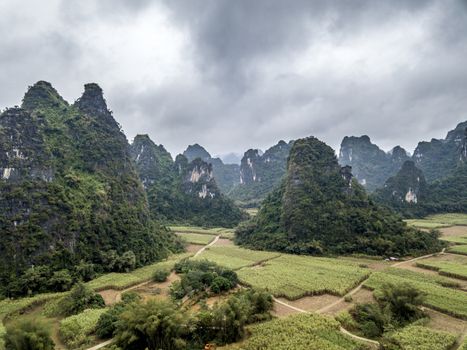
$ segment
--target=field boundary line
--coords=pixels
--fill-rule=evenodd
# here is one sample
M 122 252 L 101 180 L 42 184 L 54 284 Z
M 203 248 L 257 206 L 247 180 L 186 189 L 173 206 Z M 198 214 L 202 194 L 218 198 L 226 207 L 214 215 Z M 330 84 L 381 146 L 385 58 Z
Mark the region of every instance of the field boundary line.
M 380 342 L 370 339 L 358 336 L 350 332 L 341 326 L 339 327 L 340 332 L 354 339 L 374 345 L 380 346 Z M 301 309 L 286 303 L 274 297 L 273 296 L 273 301 L 284 306 L 299 312 L 302 313 L 311 314 L 314 313 L 303 309 Z M 360 287 L 360 289 L 363 282 L 358 287 L 354 289 L 354 290 Z
M 445 254 L 445 252 L 446 248 L 444 248 L 439 252 L 433 253 L 426 255 L 414 258 L 406 261 L 401 261 L 390 266 L 392 267 L 396 267 L 404 264 L 408 264 L 412 262 L 427 258 L 432 257 L 438 255 Z

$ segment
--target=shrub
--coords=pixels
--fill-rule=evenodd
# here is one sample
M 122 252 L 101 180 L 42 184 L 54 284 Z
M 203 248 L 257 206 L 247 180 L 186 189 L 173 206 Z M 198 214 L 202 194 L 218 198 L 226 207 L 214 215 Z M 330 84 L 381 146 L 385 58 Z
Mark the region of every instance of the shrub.
M 152 277 L 153 281 L 158 282 L 165 282 L 167 279 L 170 273 L 170 271 L 166 269 L 157 269 L 154 273 Z
M 66 316 L 77 314 L 87 309 L 92 308 L 101 308 L 105 307 L 105 303 L 101 295 L 98 294 L 82 283 L 79 283 L 74 286 L 70 292 L 62 301 L 60 307 L 61 313 Z
M 28 318 L 14 322 L 7 326 L 6 333 L 4 337 L 5 341 L 5 348 L 9 350 L 54 350 L 54 344 L 50 335 L 50 326 L 41 319 L 36 319 Z

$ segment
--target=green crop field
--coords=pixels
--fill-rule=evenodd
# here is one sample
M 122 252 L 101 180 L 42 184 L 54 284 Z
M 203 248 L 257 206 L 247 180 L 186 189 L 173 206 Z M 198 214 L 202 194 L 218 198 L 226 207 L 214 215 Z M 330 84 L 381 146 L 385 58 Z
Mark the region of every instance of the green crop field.
M 380 272 L 374 272 L 366 282 L 365 280 L 365 286 L 373 290 L 377 293 L 382 286 L 387 283 L 399 284 L 400 283 L 407 283 L 426 293 L 426 299 L 423 305 L 459 318 L 467 319 L 467 297 L 464 291 L 446 287 L 441 284 L 449 285 L 450 281 L 440 276 L 434 276 L 402 269 L 390 268 Z
M 459 256 L 455 258 L 448 261 L 441 260 L 438 258 L 430 258 L 421 260 L 415 264 L 419 267 L 432 270 L 439 272 L 440 275 L 467 280 L 467 257 Z
M 333 319 L 315 314 L 299 314 L 282 319 L 278 319 L 249 327 L 250 334 L 252 335 L 239 345 L 233 345 L 223 348 L 230 350 L 288 350 L 292 349 L 297 350 L 355 350 L 368 349 L 362 344 L 358 343 L 339 332 L 339 323 Z
M 448 251 L 452 253 L 464 255 L 467 255 L 467 244 L 465 245 L 456 245 L 448 248 Z
M 266 262 L 261 266 L 250 268 L 244 268 L 238 271 L 238 275 L 242 283 L 258 288 L 267 290 L 276 296 L 282 296 L 292 300 L 308 295 L 314 295 L 327 293 L 337 295 L 343 295 L 353 288 L 371 273 L 368 269 L 359 267 L 358 263 L 338 259 L 301 256 L 283 254 L 279 257 Z
M 394 333 L 386 338 L 399 345 L 401 350 L 447 350 L 452 348 L 456 341 L 456 336 L 446 332 L 437 331 L 421 326 L 408 326 L 399 331 Z
M 462 226 L 467 225 L 467 214 L 457 213 L 451 213 L 449 214 L 441 214 L 431 215 L 423 219 L 417 219 L 405 220 L 407 223 L 409 225 L 421 228 L 432 229 L 440 228 L 444 227 L 461 225 Z
M 441 239 L 441 240 L 457 244 L 461 244 L 467 245 L 467 236 L 443 236 L 439 238 Z
M 280 254 L 278 253 L 262 251 L 256 251 L 242 248 L 235 246 L 211 246 L 195 259 L 200 260 L 206 259 L 231 269 L 239 269 L 243 267 L 254 265 L 264 261 L 278 257 Z
M 128 273 L 110 273 L 99 277 L 87 283 L 89 287 L 95 290 L 114 289 L 121 290 L 146 281 L 150 280 L 155 270 L 162 268 L 172 270 L 176 262 L 177 262 L 184 258 L 192 256 L 192 253 L 183 253 L 170 256 L 169 258 L 163 261 L 148 265 Z
M 100 316 L 107 310 L 105 309 L 88 309 L 79 314 L 71 316 L 62 320 L 60 323 L 60 337 L 69 348 L 76 349 L 90 343 L 92 339 L 90 336 L 95 330 L 95 328 Z
M 197 233 L 202 234 L 219 235 L 233 233 L 235 229 L 223 228 L 207 228 L 192 226 L 169 226 L 170 230 L 175 232 L 182 233 Z
M 209 234 L 189 233 L 183 233 L 178 236 L 188 243 L 202 245 L 206 245 L 216 238 L 213 235 Z

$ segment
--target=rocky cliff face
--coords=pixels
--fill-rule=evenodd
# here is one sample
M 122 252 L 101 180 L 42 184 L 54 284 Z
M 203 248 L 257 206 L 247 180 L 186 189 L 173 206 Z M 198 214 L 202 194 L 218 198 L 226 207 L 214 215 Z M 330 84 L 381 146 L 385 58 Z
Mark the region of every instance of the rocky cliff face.
M 428 142 L 425 141 L 419 142 L 412 157 L 415 163 L 424 173 L 429 182 L 442 178 L 448 175 L 461 163 L 465 163 L 466 137 L 467 122 L 464 122 L 457 125 L 455 129 L 449 131 L 445 139 L 433 139 Z
M 220 158 L 212 157 L 203 147 L 198 144 L 194 144 L 187 147 L 183 154 L 188 160 L 189 162 L 193 161 L 198 158 L 199 158 L 207 163 L 212 165 L 213 175 L 216 180 L 216 182 L 222 192 L 223 193 L 227 194 L 231 191 L 234 186 L 238 184 L 239 180 L 239 164 L 225 164 Z
M 406 161 L 396 175 L 387 180 L 382 189 L 380 189 L 375 192 L 375 196 L 382 202 L 388 204 L 393 207 L 399 207 L 415 205 L 426 200 L 427 192 L 427 184 L 422 171 L 416 167 L 414 161 Z
M 233 189 L 230 195 L 234 199 L 246 202 L 253 201 L 261 201 L 273 188 L 279 184 L 285 173 L 287 160 L 293 141 L 287 142 L 281 140 L 278 144 L 270 148 L 263 154 L 258 149 L 251 149 L 246 151 L 241 161 L 240 172 L 240 184 Z
M 387 153 L 380 149 L 377 145 L 373 144 L 367 134 L 360 137 L 344 137 L 341 146 L 339 154 L 339 163 L 342 165 L 347 165 L 351 166 L 355 177 L 362 185 L 370 191 L 382 186 L 387 178 L 393 175 L 399 170 L 401 166 L 409 157 L 404 149 L 399 146 L 394 147 L 392 151 Z
M 131 147 L 131 152 L 141 180 L 145 186 L 152 214 L 155 218 L 173 223 L 188 223 L 196 225 L 213 226 L 232 226 L 238 223 L 242 218 L 242 213 L 222 194 L 217 185 L 213 165 L 197 156 L 205 152 L 199 152 L 194 155 L 191 151 L 186 153 L 195 157 L 190 161 L 185 155 L 178 155 L 174 161 L 162 145 L 158 146 L 151 141 L 147 135 L 137 135 Z M 189 150 L 198 149 L 200 147 L 191 146 Z M 204 158 L 210 159 L 205 154 Z
M 261 207 L 257 216 L 237 230 L 237 242 L 248 247 L 277 250 L 293 253 L 315 254 L 332 253 L 344 254 L 354 252 L 382 255 L 393 254 L 406 254 L 411 251 L 436 249 L 440 246 L 435 235 L 429 235 L 423 238 L 424 242 L 414 242 L 414 232 L 405 228 L 405 224 L 390 212 L 372 202 L 358 182 L 351 179 L 350 167 L 341 168 L 331 148 L 313 136 L 295 141 L 289 155 L 286 175 L 281 185 L 266 198 Z
M 87 84 L 81 98 L 74 105 L 69 105 L 49 83 L 41 81 L 31 87 L 25 95 L 21 108 L 6 109 L 0 116 L 0 284 L 5 286 L 17 274 L 32 266 L 44 264 L 53 269 L 68 269 L 81 260 L 99 265 L 101 253 L 112 250 L 120 254 L 132 250 L 135 255 L 137 264 L 141 265 L 166 256 L 173 242 L 170 235 L 157 227 L 150 217 L 146 198 L 131 160 L 127 141 L 107 107 L 100 88 L 95 84 Z

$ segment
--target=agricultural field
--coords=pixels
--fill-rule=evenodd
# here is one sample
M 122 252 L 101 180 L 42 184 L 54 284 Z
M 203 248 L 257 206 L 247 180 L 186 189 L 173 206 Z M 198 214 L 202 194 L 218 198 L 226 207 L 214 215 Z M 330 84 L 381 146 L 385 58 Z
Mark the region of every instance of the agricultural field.
M 190 244 L 205 245 L 209 244 L 212 240 L 214 240 L 215 236 L 210 234 L 189 233 L 181 233 L 177 235 L 183 240 Z
M 437 271 L 441 275 L 442 275 L 454 278 L 463 279 L 467 280 L 467 257 L 459 255 L 444 254 L 439 256 L 425 259 L 421 260 L 416 263 L 416 266 L 427 269 Z
M 242 269 L 237 272 L 241 282 L 256 288 L 267 290 L 277 297 L 284 297 L 290 300 L 294 300 L 309 295 L 329 294 L 342 296 L 355 287 L 370 274 L 370 269 L 359 267 L 359 264 L 339 259 L 309 257 L 283 254 L 279 257 L 268 261 L 261 265 Z
M 374 272 L 364 284 L 368 288 L 374 290 L 377 294 L 384 284 L 390 283 L 394 284 L 407 283 L 426 293 L 426 299 L 424 305 L 458 318 L 467 319 L 467 297 L 464 291 L 443 286 L 443 285 L 452 286 L 452 282 L 440 276 L 434 276 L 396 268 L 390 268 L 380 272 Z
M 256 251 L 242 248 L 235 246 L 213 246 L 206 249 L 202 254 L 194 259 L 201 260 L 205 259 L 211 261 L 212 261 L 222 266 L 236 270 L 245 267 L 255 265 L 268 260 L 279 257 L 280 253 L 261 251 Z
M 206 228 L 191 226 L 171 226 L 169 227 L 173 232 L 180 233 L 196 233 L 200 234 L 219 235 L 223 238 L 233 238 L 234 236 L 234 229 L 224 228 Z
M 415 219 L 405 220 L 408 225 L 428 229 L 434 229 L 452 226 L 463 226 L 467 225 L 467 214 L 455 213 L 449 214 L 442 214 L 430 215 L 423 219 Z
M 60 321 L 60 328 L 59 330 L 61 338 L 68 347 L 72 349 L 76 349 L 92 342 L 93 338 L 90 336 L 94 333 L 99 317 L 107 310 L 104 308 L 102 309 L 88 309 L 79 314 L 68 317 Z
M 300 314 L 281 319 L 278 319 L 249 327 L 251 336 L 240 344 L 228 346 L 223 348 L 225 350 L 287 350 L 291 349 L 298 350 L 358 350 L 367 349 L 366 346 L 351 339 L 342 334 L 339 330 L 339 323 L 333 319 L 315 314 Z
M 121 290 L 135 285 L 150 280 L 155 270 L 162 268 L 171 270 L 175 264 L 177 262 L 184 258 L 189 257 L 193 254 L 189 253 L 183 253 L 170 256 L 170 257 L 165 260 L 140 268 L 128 273 L 110 273 L 99 277 L 87 283 L 89 287 L 97 291 L 105 289 L 114 289 Z
M 409 326 L 399 330 L 386 338 L 399 346 L 401 350 L 450 350 L 456 341 L 456 336 L 450 333 L 437 331 L 421 326 Z
M 456 245 L 448 248 L 448 252 L 454 253 L 456 254 L 467 255 L 467 244 L 465 245 Z

